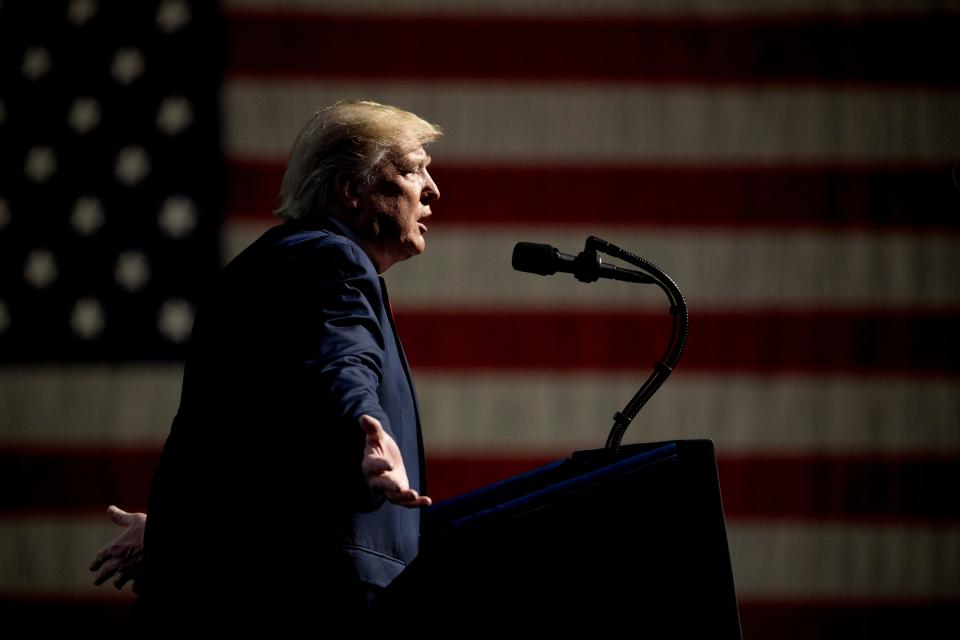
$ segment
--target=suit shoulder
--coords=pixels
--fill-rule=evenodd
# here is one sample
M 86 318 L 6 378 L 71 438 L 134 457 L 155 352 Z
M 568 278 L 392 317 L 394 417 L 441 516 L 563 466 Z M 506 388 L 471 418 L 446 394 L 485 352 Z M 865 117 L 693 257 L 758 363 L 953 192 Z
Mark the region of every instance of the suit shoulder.
M 268 263 L 282 269 L 287 266 L 308 265 L 348 275 L 376 277 L 375 267 L 359 245 L 345 237 L 327 229 L 303 229 L 287 223 L 271 228 L 232 261 L 239 268 L 243 264 L 255 264 L 261 267 Z

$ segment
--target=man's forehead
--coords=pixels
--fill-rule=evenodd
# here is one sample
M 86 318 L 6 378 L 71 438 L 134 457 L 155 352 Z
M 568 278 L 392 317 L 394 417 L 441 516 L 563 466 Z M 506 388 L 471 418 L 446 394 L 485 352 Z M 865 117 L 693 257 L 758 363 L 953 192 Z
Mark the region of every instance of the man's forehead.
M 400 160 L 415 161 L 425 160 L 429 162 L 431 158 L 422 145 L 399 155 Z

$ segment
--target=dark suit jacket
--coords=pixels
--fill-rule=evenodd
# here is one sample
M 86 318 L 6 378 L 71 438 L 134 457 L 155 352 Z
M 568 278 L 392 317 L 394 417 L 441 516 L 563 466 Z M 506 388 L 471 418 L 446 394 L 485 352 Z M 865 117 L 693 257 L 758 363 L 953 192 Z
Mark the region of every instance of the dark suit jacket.
M 162 616 L 181 607 L 254 616 L 328 608 L 339 612 L 365 606 L 370 591 L 387 585 L 418 553 L 420 513 L 372 498 L 360 468 L 364 437 L 357 420 L 365 413 L 378 418 L 400 447 L 411 486 L 424 494 L 424 467 L 418 411 L 407 363 L 395 331 L 384 281 L 346 228 L 327 218 L 283 224 L 269 230 L 225 268 L 209 303 L 198 313 L 185 368 L 181 404 L 162 454 L 151 491 L 146 541 L 147 562 L 138 584 L 142 609 Z

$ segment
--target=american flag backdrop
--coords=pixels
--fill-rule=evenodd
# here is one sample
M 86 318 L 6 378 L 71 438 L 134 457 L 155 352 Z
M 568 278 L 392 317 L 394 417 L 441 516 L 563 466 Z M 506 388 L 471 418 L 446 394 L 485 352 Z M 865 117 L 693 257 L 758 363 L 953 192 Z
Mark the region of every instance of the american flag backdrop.
M 227 0 L 214 16 L 211 3 L 187 0 L 6 2 L 0 6 L 0 605 L 6 620 L 96 625 L 127 617 L 131 595 L 93 586 L 86 562 L 115 532 L 104 514 L 107 503 L 142 510 L 156 460 L 178 403 L 183 342 L 210 273 L 269 227 L 287 151 L 312 111 L 347 96 L 397 104 L 443 126 L 446 135 L 430 149 L 440 193 L 423 256 L 394 267 L 386 276 L 420 399 L 432 497 L 442 499 L 582 449 L 602 446 L 612 421 L 662 353 L 670 326 L 666 301 L 656 289 L 515 273 L 509 256 L 516 241 L 546 242 L 574 254 L 592 233 L 656 262 L 675 278 L 690 304 L 690 340 L 676 372 L 635 420 L 626 442 L 705 437 L 716 441 L 734 572 L 746 638 L 921 637 L 960 614 L 960 86 L 960 3 L 913 0 L 461 0 Z M 227 525 L 198 523 L 198 532 Z

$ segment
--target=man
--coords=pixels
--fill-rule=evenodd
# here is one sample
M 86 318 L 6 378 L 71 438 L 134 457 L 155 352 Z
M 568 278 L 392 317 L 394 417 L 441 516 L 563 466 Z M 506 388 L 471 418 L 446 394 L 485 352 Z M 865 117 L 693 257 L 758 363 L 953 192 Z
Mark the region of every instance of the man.
M 430 206 L 440 193 L 427 168 L 430 159 L 423 147 L 439 137 L 439 129 L 407 111 L 366 101 L 343 101 L 317 113 L 304 128 L 291 151 L 277 212 L 286 222 L 268 231 L 226 267 L 211 300 L 198 315 L 186 361 L 181 403 L 155 475 L 149 503 L 149 518 L 111 508 L 111 518 L 129 529 L 102 550 L 91 565 L 98 585 L 115 575 L 118 588 L 134 576 L 141 606 L 151 620 L 169 620 L 168 612 L 263 621 L 279 613 L 289 622 L 304 612 L 336 615 L 360 610 L 418 554 L 419 508 L 426 505 L 421 434 L 412 382 L 394 325 L 381 273 L 424 250 Z

